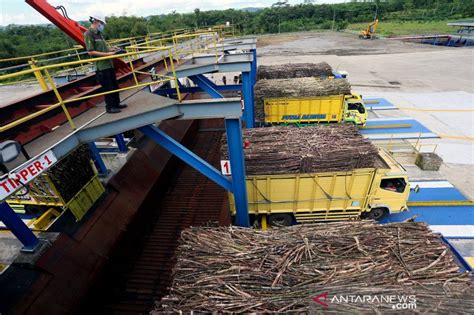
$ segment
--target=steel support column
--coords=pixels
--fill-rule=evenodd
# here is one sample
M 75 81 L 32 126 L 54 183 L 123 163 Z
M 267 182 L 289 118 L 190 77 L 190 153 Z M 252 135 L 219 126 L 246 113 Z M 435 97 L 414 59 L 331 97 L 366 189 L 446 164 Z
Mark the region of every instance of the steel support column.
M 114 137 L 117 143 L 118 148 L 120 153 L 124 153 L 128 152 L 128 148 L 124 138 L 123 134 L 118 134 L 114 136 Z
M 242 83 L 243 91 L 242 91 L 244 102 L 244 108 L 243 117 L 245 122 L 246 128 L 254 128 L 255 124 L 254 113 L 254 98 L 253 83 L 253 79 L 250 72 L 242 72 Z
M 218 91 L 215 84 L 203 75 L 201 74 L 197 74 L 199 75 L 190 76 L 189 78 L 203 90 L 211 96 L 211 97 L 216 98 L 224 98 Z
M 257 51 L 256 49 L 252 49 L 251 52 L 252 52 L 252 56 L 251 71 L 253 80 L 253 84 L 255 84 L 257 80 Z
M 39 240 L 6 202 L 0 202 L 0 219 L 5 225 L 17 238 L 23 245 L 22 251 L 26 251 L 33 252 L 39 244 Z
M 104 176 L 108 175 L 108 170 L 103 160 L 97 147 L 94 142 L 90 142 L 89 145 L 90 150 L 92 155 L 92 158 L 99 174 L 99 175 Z
M 225 119 L 226 132 L 229 154 L 233 191 L 236 209 L 236 213 L 235 224 L 239 226 L 247 227 L 249 226 L 248 203 L 246 183 L 245 163 L 244 161 L 242 132 L 240 119 Z
M 230 181 L 211 165 L 165 133 L 156 127 L 151 125 L 150 125 L 139 128 L 140 131 L 171 153 L 175 155 L 180 159 L 220 186 L 228 191 L 233 192 L 232 182 Z

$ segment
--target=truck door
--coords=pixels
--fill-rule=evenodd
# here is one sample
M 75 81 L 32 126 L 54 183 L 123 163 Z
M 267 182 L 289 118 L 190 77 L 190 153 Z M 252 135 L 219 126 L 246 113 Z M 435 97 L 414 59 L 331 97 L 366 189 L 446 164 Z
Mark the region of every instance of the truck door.
M 366 123 L 367 117 L 367 113 L 364 104 L 360 102 L 348 102 L 347 105 L 347 113 L 346 118 L 347 117 L 346 121 L 350 121 L 353 122 L 358 125 L 363 125 Z
M 394 213 L 406 210 L 406 205 L 410 189 L 409 184 L 407 179 L 403 177 L 385 177 L 381 179 L 379 186 L 371 200 L 371 207 L 385 207 L 389 208 L 390 212 Z

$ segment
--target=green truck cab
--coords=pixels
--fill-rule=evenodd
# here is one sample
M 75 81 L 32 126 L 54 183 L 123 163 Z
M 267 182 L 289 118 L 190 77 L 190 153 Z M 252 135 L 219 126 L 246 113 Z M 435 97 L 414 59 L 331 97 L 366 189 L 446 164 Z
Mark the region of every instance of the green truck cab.
M 351 95 L 345 95 L 345 108 L 344 121 L 347 122 L 354 123 L 355 125 L 359 125 L 363 126 L 366 122 L 368 117 L 368 113 L 361 95 L 352 91 Z

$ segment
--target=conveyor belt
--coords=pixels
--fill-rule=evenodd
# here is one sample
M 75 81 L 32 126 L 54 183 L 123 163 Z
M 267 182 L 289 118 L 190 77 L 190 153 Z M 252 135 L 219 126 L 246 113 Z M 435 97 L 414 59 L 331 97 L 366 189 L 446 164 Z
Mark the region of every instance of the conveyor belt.
M 167 293 L 167 289 L 171 284 L 171 270 L 174 264 L 173 254 L 178 244 L 178 240 L 182 230 L 187 227 L 205 224 L 210 221 L 219 221 L 223 207 L 226 193 L 222 189 L 190 167 L 180 163 L 180 167 L 176 171 L 173 177 L 169 179 L 169 187 L 156 187 L 146 204 L 141 211 L 151 214 L 149 220 L 135 231 L 136 238 L 131 237 L 125 241 L 126 245 L 113 254 L 102 279 L 90 293 L 90 298 L 83 303 L 82 313 L 92 312 L 108 313 L 146 314 L 153 308 L 154 302 Z M 194 144 L 189 148 L 215 166 L 219 165 L 220 155 L 220 140 L 223 132 L 210 129 L 215 131 L 198 131 Z M 165 195 L 161 198 L 157 198 L 161 192 Z

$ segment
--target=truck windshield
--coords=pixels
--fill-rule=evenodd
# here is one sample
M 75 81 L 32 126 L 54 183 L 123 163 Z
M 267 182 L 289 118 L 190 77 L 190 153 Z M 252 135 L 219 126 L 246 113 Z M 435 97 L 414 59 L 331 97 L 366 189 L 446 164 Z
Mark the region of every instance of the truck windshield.
M 403 193 L 405 191 L 406 183 L 406 182 L 404 178 L 389 178 L 387 179 L 382 179 L 381 181 L 380 188 L 384 189 L 385 190 L 391 191 L 399 193 Z
M 365 112 L 365 107 L 360 103 L 348 103 L 348 110 L 357 110 L 359 113 L 364 114 Z

